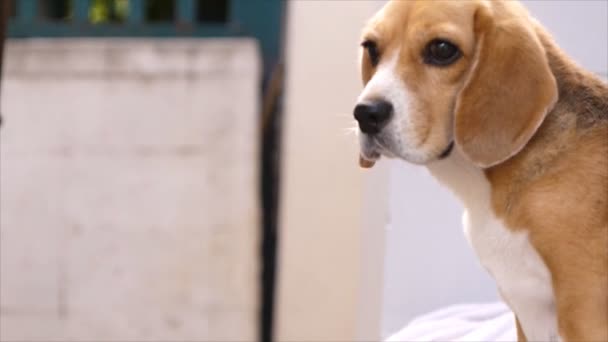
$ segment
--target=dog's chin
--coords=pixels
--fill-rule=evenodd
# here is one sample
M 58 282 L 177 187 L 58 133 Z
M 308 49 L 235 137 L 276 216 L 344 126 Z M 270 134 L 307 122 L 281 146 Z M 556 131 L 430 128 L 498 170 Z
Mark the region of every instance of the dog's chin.
M 402 152 L 400 146 L 380 137 L 363 136 L 360 142 L 361 150 L 361 157 L 370 162 L 375 162 L 382 157 L 390 159 L 399 159 L 410 163 L 419 164 L 423 163 L 425 161 L 417 156 Z
M 404 155 L 399 157 L 399 159 L 401 159 L 409 163 L 417 165 L 425 165 L 433 161 L 435 159 L 431 156 L 426 155 L 428 154 L 410 153 L 404 153 Z
M 361 140 L 361 157 L 369 161 L 376 162 L 381 156 L 391 159 L 399 159 L 412 164 L 421 165 L 426 165 L 435 161 L 447 158 L 451 153 L 454 146 L 453 141 L 438 151 L 431 152 L 415 149 L 412 150 L 405 148 L 394 142 L 376 137 L 363 136 Z

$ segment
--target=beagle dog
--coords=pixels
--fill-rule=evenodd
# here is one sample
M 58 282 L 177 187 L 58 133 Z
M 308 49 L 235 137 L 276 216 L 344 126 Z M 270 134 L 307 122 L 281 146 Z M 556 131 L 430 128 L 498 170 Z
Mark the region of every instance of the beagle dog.
M 608 86 L 597 77 L 579 67 L 564 54 L 541 25 L 531 17 L 520 3 L 511 0 L 403 1 L 396 0 L 386 4 L 366 26 L 362 40 L 361 70 L 364 87 L 353 113 L 360 130 L 360 166 L 369 168 L 383 155 L 426 166 L 439 181 L 454 192 L 466 208 L 463 218 L 465 234 L 483 266 L 495 279 L 500 294 L 515 314 L 519 341 L 608 341 Z

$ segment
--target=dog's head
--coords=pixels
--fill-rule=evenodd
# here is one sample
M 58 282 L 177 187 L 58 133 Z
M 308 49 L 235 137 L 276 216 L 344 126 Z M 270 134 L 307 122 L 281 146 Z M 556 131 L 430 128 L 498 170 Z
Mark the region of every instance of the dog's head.
M 543 47 L 535 31 L 533 21 L 521 5 L 513 1 L 463 0 L 404 1 L 396 0 L 388 3 L 368 24 L 364 31 L 361 52 L 361 73 L 365 85 L 354 111 L 355 119 L 359 122 L 362 162 L 363 167 L 383 155 L 422 164 L 446 157 L 455 145 L 472 162 L 481 167 L 488 167 L 506 160 L 521 150 L 533 135 L 557 100 L 557 87 Z

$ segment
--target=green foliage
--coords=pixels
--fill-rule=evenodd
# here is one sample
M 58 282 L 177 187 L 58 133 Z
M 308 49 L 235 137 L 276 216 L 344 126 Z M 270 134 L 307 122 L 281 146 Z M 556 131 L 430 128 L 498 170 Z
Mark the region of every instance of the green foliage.
M 89 18 L 91 23 L 97 24 L 111 22 L 121 22 L 125 21 L 128 15 L 129 5 L 129 0 L 92 0 L 89 12 Z

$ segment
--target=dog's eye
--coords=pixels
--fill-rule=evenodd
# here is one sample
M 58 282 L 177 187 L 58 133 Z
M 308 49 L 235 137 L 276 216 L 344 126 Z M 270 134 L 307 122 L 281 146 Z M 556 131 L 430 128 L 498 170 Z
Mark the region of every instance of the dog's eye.
M 362 43 L 362 47 L 366 50 L 371 62 L 372 66 L 377 66 L 379 62 L 380 58 L 380 54 L 377 45 L 374 41 L 367 40 Z
M 449 42 L 444 40 L 437 39 L 432 41 L 426 46 L 423 56 L 425 63 L 438 66 L 446 66 L 453 63 L 461 57 L 461 52 L 457 46 Z

